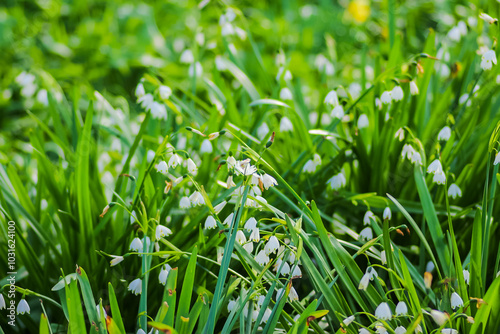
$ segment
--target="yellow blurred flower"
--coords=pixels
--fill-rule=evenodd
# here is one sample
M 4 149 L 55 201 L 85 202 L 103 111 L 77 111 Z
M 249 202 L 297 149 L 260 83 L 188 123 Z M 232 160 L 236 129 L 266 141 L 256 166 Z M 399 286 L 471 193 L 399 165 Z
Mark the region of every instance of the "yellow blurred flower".
M 370 7 L 367 0 L 355 0 L 350 2 L 347 8 L 347 9 L 349 13 L 357 23 L 363 23 L 367 20 L 370 15 Z

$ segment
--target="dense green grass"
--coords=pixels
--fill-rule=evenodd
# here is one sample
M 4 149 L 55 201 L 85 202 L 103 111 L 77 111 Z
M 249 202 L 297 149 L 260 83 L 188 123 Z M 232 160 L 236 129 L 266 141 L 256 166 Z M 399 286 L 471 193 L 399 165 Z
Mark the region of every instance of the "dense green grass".
M 29 314 L 17 315 L 15 328 L 8 325 L 7 310 L 0 310 L 0 332 L 81 333 L 139 333 L 153 329 L 183 333 L 241 332 L 398 333 L 420 330 L 424 333 L 500 333 L 499 209 L 495 202 L 499 179 L 497 160 L 500 132 L 498 68 L 495 57 L 499 24 L 479 15 L 486 12 L 494 18 L 500 14 L 498 2 L 357 1 L 208 2 L 48 1 L 15 3 L 9 1 L 0 8 L 0 50 L 0 207 L 2 255 L 7 253 L 8 221 L 16 222 L 16 307 L 24 297 L 30 308 Z M 7 275 L 0 277 L 1 296 L 9 303 Z M 1 268 L 8 268 L 7 255 L 0 258 Z M 451 196 L 458 185 L 461 196 Z

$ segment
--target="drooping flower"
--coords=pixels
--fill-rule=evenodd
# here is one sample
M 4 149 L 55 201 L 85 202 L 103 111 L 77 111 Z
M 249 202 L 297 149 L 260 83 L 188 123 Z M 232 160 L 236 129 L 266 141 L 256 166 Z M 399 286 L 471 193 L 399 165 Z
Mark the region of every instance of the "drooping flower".
M 18 304 L 17 309 L 17 314 L 19 314 L 23 315 L 26 313 L 30 314 L 30 309 L 29 305 L 25 299 L 23 297 Z
M 361 240 L 365 240 L 365 241 L 373 239 L 373 233 L 371 227 L 365 227 L 359 234 L 360 241 Z
M 442 171 L 434 174 L 433 181 L 434 182 L 441 185 L 444 185 L 446 181 L 446 176 L 444 172 Z
M 299 299 L 299 297 L 296 291 L 293 287 L 291 287 L 288 297 L 291 302 L 294 301 L 298 301 Z
M 189 197 L 189 199 L 192 205 L 195 206 L 200 206 L 205 204 L 204 198 L 203 197 L 199 191 L 194 191 Z
M 394 87 L 391 92 L 391 96 L 394 101 L 400 101 L 404 98 L 404 94 L 402 89 L 401 86 L 398 85 Z
M 387 263 L 387 261 L 385 249 L 384 251 L 382 251 L 380 256 L 382 265 L 388 264 Z
M 246 238 L 242 230 L 238 230 L 236 234 L 236 240 L 235 238 L 236 242 L 238 242 L 240 245 L 244 245 L 242 244 L 246 243 Z
M 451 296 L 451 300 L 450 302 L 453 309 L 460 307 L 464 306 L 462 298 L 457 294 L 459 293 L 453 292 Z
M 398 326 L 395 330 L 395 334 L 406 334 L 407 332 L 406 328 L 402 326 Z
M 310 174 L 315 172 L 317 167 L 317 165 L 312 161 L 314 160 L 309 159 L 305 164 L 303 167 L 302 171 L 306 173 L 310 173 Z
M 406 315 L 408 313 L 408 309 L 406 303 L 403 301 L 401 301 L 397 304 L 395 312 L 396 316 L 402 315 Z
M 365 328 L 361 328 L 358 330 L 358 334 L 371 334 L 371 332 Z
M 257 227 L 257 221 L 254 217 L 250 217 L 246 222 L 244 226 L 245 230 L 248 230 L 246 231 L 251 232 L 253 230 Z
M 285 87 L 281 89 L 279 95 L 281 100 L 293 100 L 293 96 L 292 93 L 289 88 Z
M 205 139 L 201 144 L 200 151 L 200 153 L 205 154 L 209 154 L 213 152 L 213 149 L 212 144 L 209 139 Z
M 289 132 L 293 131 L 293 125 L 291 121 L 288 117 L 284 116 L 283 116 L 280 121 L 280 132 Z
M 455 329 L 447 328 L 443 328 L 441 331 L 442 334 L 458 334 L 458 331 Z
M 463 272 L 464 282 L 465 280 L 466 284 L 469 284 L 470 274 L 468 270 L 464 269 Z
M 451 128 L 448 126 L 446 126 L 442 128 L 438 134 L 438 140 L 441 141 L 448 141 L 451 136 Z
M 209 215 L 206 220 L 205 223 L 205 229 L 212 229 L 217 227 L 217 225 L 216 221 L 213 216 Z
M 0 293 L 0 310 L 4 309 L 6 308 L 6 304 L 3 294 Z
M 365 214 L 363 220 L 364 225 L 369 225 L 372 218 L 374 221 L 376 217 L 372 211 L 368 210 Z
M 339 105 L 338 95 L 337 94 L 335 90 L 331 90 L 326 96 L 324 100 L 324 103 L 331 106 L 335 106 Z
M 249 237 L 249 241 L 250 240 L 254 242 L 259 242 L 260 240 L 260 233 L 259 228 L 254 228 L 251 233 Z
M 342 119 L 344 116 L 344 110 L 343 106 L 339 104 L 333 108 L 331 112 L 331 116 L 335 118 Z
M 190 197 L 184 196 L 180 199 L 179 206 L 182 209 L 187 209 L 191 207 L 191 202 L 189 198 Z
M 440 159 L 436 159 L 428 166 L 427 171 L 427 173 L 432 173 L 434 174 L 443 172 L 442 166 L 440 161 L 438 160 Z
M 492 24 L 496 22 L 497 21 L 498 21 L 497 19 L 492 17 L 489 15 L 485 13 L 481 13 L 479 16 L 479 18 L 485 21 L 490 24 Z
M 142 280 L 138 278 L 134 280 L 129 284 L 128 289 L 130 291 L 136 295 L 137 295 L 141 294 L 142 290 Z
M 145 95 L 145 91 L 144 86 L 142 82 L 140 82 L 137 86 L 135 92 L 136 97 L 139 98 Z
M 395 134 L 394 138 L 398 138 L 400 142 L 404 140 L 405 136 L 405 132 L 403 128 L 399 128 Z
M 187 166 L 188 172 L 192 174 L 196 174 L 198 169 L 196 165 L 192 159 L 190 158 L 188 158 L 187 162 Z
M 419 94 L 419 90 L 417 85 L 415 81 L 411 81 L 410 84 L 410 91 L 411 95 L 413 95 L 414 96 Z
M 182 163 L 182 159 L 178 154 L 174 153 L 170 158 L 168 164 L 170 168 L 175 168 L 180 164 Z
M 232 225 L 234 214 L 235 213 L 231 213 L 230 215 L 226 217 L 226 218 L 223 222 L 223 224 L 228 226 Z
M 187 50 L 184 50 L 180 57 L 180 62 L 182 63 L 189 64 L 194 62 L 194 56 L 191 50 L 189 49 L 185 49 Z
M 380 99 L 381 103 L 384 104 L 390 104 L 392 101 L 392 92 L 390 91 L 385 91 L 381 94 Z
M 436 310 L 431 310 L 430 313 L 431 316 L 438 326 L 442 326 L 443 325 L 448 321 L 449 317 L 446 313 Z
M 483 70 L 491 70 L 493 64 L 497 65 L 497 61 L 496 54 L 494 50 L 489 50 L 485 52 L 484 52 L 481 59 L 481 63 L 480 65 Z
M 409 144 L 405 144 L 402 149 L 401 155 L 403 160 L 406 158 L 407 158 L 410 160 L 415 152 L 416 152 L 414 148 Z
M 343 320 L 342 323 L 345 326 L 349 326 L 355 319 L 354 315 L 352 315 L 348 317 Z
M 363 128 L 367 128 L 369 125 L 369 120 L 366 114 L 361 114 L 358 119 L 358 120 L 357 124 L 358 128 L 362 129 Z
M 410 159 L 413 164 L 422 166 L 422 159 L 420 153 L 416 151 L 414 151 Z
M 392 317 L 392 313 L 390 308 L 387 302 L 383 302 L 376 308 L 375 313 L 375 317 L 379 319 L 380 320 L 390 320 Z
M 169 99 L 172 93 L 172 89 L 170 87 L 163 85 L 162 84 L 159 88 L 159 94 L 162 99 L 167 100 Z
M 164 173 L 168 170 L 168 166 L 166 162 L 164 161 L 162 161 L 158 163 L 156 167 L 157 172 Z
M 156 235 L 156 240 L 159 240 L 160 238 L 168 236 L 172 234 L 172 231 L 168 228 L 165 226 L 159 224 L 158 226 L 157 224 L 156 230 L 155 237 Z
M 215 206 L 214 209 L 215 213 L 218 214 L 221 212 L 226 205 L 227 204 L 227 200 L 226 202 L 225 200 Z
M 167 264 L 165 264 L 162 268 L 159 275 L 159 283 L 163 285 L 165 285 L 167 280 L 168 275 L 171 269 L 171 266 Z
M 124 260 L 124 257 L 122 256 L 110 255 L 114 258 L 110 261 L 110 266 L 114 266 L 118 264 Z
M 448 189 L 448 196 L 454 198 L 452 199 L 456 199 L 456 197 L 461 197 L 462 195 L 461 189 L 459 187 L 456 183 L 454 183 L 450 185 Z
M 271 176 L 268 174 L 264 174 L 262 177 L 262 182 L 265 189 L 268 190 L 270 186 L 271 187 L 274 186 L 278 184 L 275 178 Z
M 346 179 L 342 172 L 341 172 L 336 175 L 335 175 L 327 181 L 327 183 L 331 189 L 336 190 L 338 190 L 346 186 Z
M 264 250 L 260 250 L 258 254 L 256 255 L 255 260 L 259 265 L 264 266 L 270 261 L 269 257 Z
M 142 251 L 143 249 L 143 244 L 141 240 L 137 237 L 133 239 L 130 245 L 129 250 L 131 250 L 137 252 Z
M 365 273 L 360 281 L 358 288 L 360 290 L 366 290 L 369 284 L 370 280 L 370 274 L 366 273 Z
M 271 254 L 276 252 L 276 251 L 279 247 L 279 242 L 275 235 L 271 236 L 266 244 L 264 249 L 266 254 L 267 255 Z
M 390 220 L 392 218 L 392 214 L 391 210 L 389 206 L 387 206 L 384 210 L 383 215 L 383 219 L 386 220 Z
M 496 155 L 494 161 L 494 165 L 496 165 L 500 163 L 500 150 Z

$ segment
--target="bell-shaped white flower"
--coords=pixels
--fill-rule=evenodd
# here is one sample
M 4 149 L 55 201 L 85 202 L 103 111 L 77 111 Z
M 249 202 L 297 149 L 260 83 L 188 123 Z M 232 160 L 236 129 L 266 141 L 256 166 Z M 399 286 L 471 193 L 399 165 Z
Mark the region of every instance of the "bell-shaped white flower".
M 188 158 L 187 162 L 187 166 L 188 172 L 192 174 L 196 174 L 198 169 L 196 165 L 192 159 L 190 158 Z
M 444 172 L 442 171 L 440 172 L 436 172 L 438 173 L 434 174 L 433 181 L 434 182 L 438 184 L 443 185 L 446 183 L 446 176 Z
M 264 249 L 266 254 L 268 255 L 274 253 L 275 253 L 279 246 L 279 242 L 275 235 L 271 236 L 266 244 Z
M 346 179 L 342 172 L 335 175 L 327 181 L 327 183 L 331 189 L 336 190 L 338 190 L 346 186 Z
M 443 328 L 441 331 L 442 334 L 458 334 L 458 330 L 449 328 Z
M 427 171 L 427 173 L 432 173 L 434 174 L 443 172 L 443 169 L 441 163 L 438 159 L 436 159 L 428 166 Z
M 254 228 L 251 233 L 249 237 L 249 241 L 250 240 L 254 242 L 259 242 L 260 240 L 260 233 L 259 228 Z
M 410 84 L 410 91 L 411 95 L 413 95 L 414 96 L 419 94 L 419 90 L 417 85 L 415 81 L 411 81 Z
M 361 328 L 358 330 L 358 334 L 370 334 L 373 332 L 371 332 L 365 328 Z
M 460 307 L 462 307 L 464 304 L 462 298 L 457 294 L 459 293 L 453 292 L 451 296 L 451 307 L 454 309 Z
M 391 96 L 394 101 L 400 101 L 404 98 L 404 94 L 402 89 L 401 86 L 398 85 L 394 87 L 391 92 Z
M 335 90 L 331 90 L 326 96 L 324 100 L 324 103 L 331 106 L 335 106 L 339 105 L 338 95 L 337 94 Z
M 299 300 L 299 297 L 296 291 L 293 287 L 291 287 L 288 297 L 288 300 L 289 298 L 290 302 L 297 301 Z
M 141 251 L 142 253 L 143 248 L 143 244 L 141 240 L 137 237 L 133 239 L 130 245 L 129 250 L 137 252 Z
M 489 50 L 485 52 L 484 52 L 482 56 L 481 64 L 480 65 L 483 70 L 491 70 L 493 64 L 497 65 L 497 60 L 495 51 L 493 50 Z
M 6 308 L 6 304 L 3 294 L 0 293 L 0 310 L 4 309 Z
M 236 233 L 236 240 L 235 238 L 236 242 L 237 242 L 241 245 L 244 245 L 242 244 L 246 243 L 246 238 L 242 230 L 238 230 Z
M 407 332 L 406 328 L 402 326 L 397 326 L 399 327 L 396 327 L 394 331 L 395 331 L 395 334 L 406 334 Z
M 360 281 L 358 288 L 360 290 L 366 290 L 370 282 L 370 277 L 372 276 L 368 273 L 365 273 Z
M 168 236 L 172 234 L 172 231 L 168 228 L 167 227 L 162 225 L 158 225 L 156 228 L 156 232 L 155 234 L 156 236 L 156 240 L 159 240 L 160 238 Z
M 361 114 L 358 119 L 357 124 L 357 125 L 359 129 L 366 128 L 369 126 L 369 120 L 366 114 Z
M 390 104 L 392 101 L 392 92 L 390 91 L 385 91 L 381 94 L 380 99 L 381 103 L 384 104 Z
M 120 263 L 124 260 L 124 257 L 122 256 L 110 255 L 114 258 L 110 261 L 110 266 L 114 266 Z M 1 310 L 1 306 L 0 304 L 0 308 Z
M 18 304 L 17 309 L 17 314 L 19 314 L 23 315 L 26 313 L 30 314 L 30 309 L 29 305 L 25 299 L 23 297 Z
M 387 206 L 384 210 L 383 215 L 383 219 L 386 220 L 390 220 L 392 218 L 392 214 L 391 210 L 389 206 Z
M 129 284 L 128 289 L 130 291 L 134 294 L 137 295 L 141 294 L 142 290 L 142 280 L 138 278 L 134 280 Z
M 274 186 L 278 184 L 275 178 L 271 176 L 268 174 L 264 174 L 262 177 L 262 182 L 265 189 L 268 190 L 270 186 L 271 187 Z
M 256 255 L 255 260 L 259 265 L 264 266 L 270 261 L 269 257 L 264 250 L 260 250 L 258 254 Z
M 346 318 L 342 321 L 343 326 L 347 326 L 346 327 L 350 325 L 355 319 L 354 315 L 352 315 Z
M 454 183 L 450 185 L 448 189 L 448 197 L 453 197 L 451 198 L 456 199 L 456 197 L 462 197 L 462 193 L 461 190 L 457 184 Z
M 448 321 L 449 317 L 446 313 L 436 310 L 431 310 L 430 313 L 431 316 L 438 326 L 442 326 L 443 325 Z
M 166 285 L 166 280 L 167 282 L 168 275 L 171 269 L 170 265 L 166 264 L 162 267 L 162 268 L 159 275 L 159 283 L 163 285 Z
M 415 150 L 411 156 L 410 160 L 413 164 L 422 166 L 420 165 L 424 164 L 422 163 L 422 159 L 420 153 L 416 151 Z
M 331 116 L 335 118 L 342 119 L 344 116 L 344 110 L 343 106 L 339 104 L 333 108 L 331 112 Z
M 257 129 L 257 137 L 261 140 L 265 138 L 266 136 L 270 131 L 270 130 L 268 126 L 264 121 Z
M 297 266 L 299 265 L 295 266 L 292 272 L 292 278 L 298 278 L 302 277 L 302 272 L 299 266 Z
M 156 168 L 157 172 L 164 173 L 168 170 L 168 166 L 166 162 L 164 161 L 159 162 L 156 166 Z
M 500 150 L 496 155 L 494 161 L 494 165 L 496 165 L 500 163 Z
M 380 256 L 382 265 L 388 264 L 387 263 L 386 253 L 385 250 L 383 251 L 381 251 L 381 255 Z
M 469 284 L 470 274 L 468 270 L 464 269 L 463 271 L 463 275 L 465 283 L 468 284 Z
M 279 96 L 281 100 L 293 100 L 293 96 L 292 93 L 289 88 L 285 87 L 280 90 Z
M 254 217 L 250 217 L 246 222 L 244 226 L 245 230 L 248 230 L 246 231 L 251 232 L 253 230 L 257 227 L 257 221 Z
M 170 87 L 163 85 L 162 84 L 159 88 L 159 94 L 162 99 L 167 100 L 169 99 L 172 93 L 172 89 Z
M 370 225 L 371 219 L 375 220 L 376 217 L 372 211 L 368 210 L 365 214 L 363 220 L 364 225 Z
M 217 224 L 215 218 L 213 216 L 209 215 L 206 220 L 204 225 L 205 229 L 213 229 L 217 227 Z
M 182 63 L 189 64 L 194 62 L 194 56 L 191 50 L 189 49 L 187 49 L 183 51 L 180 57 L 180 62 Z
M 398 138 L 400 142 L 404 140 L 405 136 L 405 132 L 403 128 L 399 128 L 396 132 L 394 138 Z
M 201 154 L 209 154 L 213 152 L 213 149 L 211 141 L 209 139 L 205 139 L 201 144 L 200 151 Z
M 139 98 L 145 95 L 145 91 L 144 86 L 142 82 L 140 82 L 137 86 L 135 90 L 135 94 L 137 98 Z
M 373 239 L 373 233 L 371 227 L 365 227 L 359 234 L 359 238 L 361 241 L 365 241 Z
M 446 126 L 442 128 L 438 134 L 438 140 L 441 141 L 448 141 L 451 136 L 451 128 L 448 126 Z
M 404 301 L 400 301 L 397 305 L 395 311 L 396 316 L 405 315 L 408 313 L 408 309 L 406 303 Z
M 409 144 L 405 144 L 402 149 L 401 155 L 403 160 L 407 158 L 407 159 L 411 160 L 412 157 L 415 152 L 416 152 L 414 148 Z
M 284 116 L 283 116 L 280 121 L 280 132 L 289 132 L 293 131 L 293 125 L 291 121 L 288 117 Z
M 390 308 L 387 302 L 383 302 L 376 308 L 375 313 L 375 317 L 379 319 L 380 320 L 391 320 L 392 317 L 392 313 Z
M 182 163 L 182 159 L 178 154 L 174 153 L 170 158 L 168 164 L 170 168 L 175 168 L 180 164 Z
M 192 206 L 200 206 L 205 204 L 204 198 L 203 197 L 199 191 L 195 191 L 189 196 L 189 200 L 190 200 Z
M 218 214 L 223 210 L 227 203 L 227 201 L 223 200 L 225 201 L 223 201 L 215 206 L 214 209 L 215 213 Z
M 314 160 L 309 159 L 305 164 L 303 167 L 302 171 L 305 173 L 309 173 L 310 174 L 315 172 L 317 167 L 317 165 L 312 161 Z
M 191 207 L 191 202 L 189 198 L 190 197 L 184 196 L 180 199 L 179 206 L 182 209 L 187 209 Z

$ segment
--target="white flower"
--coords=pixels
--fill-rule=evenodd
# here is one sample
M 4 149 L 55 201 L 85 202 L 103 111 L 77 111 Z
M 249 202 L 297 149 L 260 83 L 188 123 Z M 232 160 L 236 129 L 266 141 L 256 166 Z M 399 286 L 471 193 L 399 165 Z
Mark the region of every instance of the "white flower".
M 427 171 L 427 173 L 434 173 L 434 174 L 438 173 L 442 173 L 443 171 L 442 166 L 440 160 L 436 159 L 428 166 Z
M 190 65 L 188 71 L 188 75 L 191 77 L 199 77 L 202 75 L 203 71 L 203 70 L 202 66 L 200 62 L 196 62 L 196 63 Z
M 446 181 L 446 176 L 444 172 L 442 171 L 440 172 L 436 172 L 438 173 L 434 174 L 433 181 L 434 182 L 438 184 L 444 185 Z
M 180 199 L 179 206 L 182 209 L 187 209 L 191 207 L 191 203 L 190 199 L 186 196 L 184 196 Z
M 382 264 L 385 265 L 383 264 L 387 264 L 387 261 L 385 249 L 384 251 L 382 251 L 380 256 Z
M 217 225 L 216 221 L 213 216 L 209 215 L 206 220 L 205 223 L 205 229 L 212 229 L 217 227 Z
M 339 104 L 340 105 L 335 106 L 332 111 L 331 114 L 331 116 L 335 118 L 342 119 L 344 116 L 344 111 L 343 106 Z
M 227 202 L 228 201 L 223 200 L 225 201 L 223 201 L 214 207 L 214 210 L 216 214 L 219 214 L 223 209 L 226 206 Z
M 138 278 L 134 280 L 129 284 L 128 289 L 130 291 L 136 295 L 141 294 L 142 290 L 142 280 Z
M 170 158 L 168 164 L 170 168 L 175 168 L 180 164 L 182 163 L 182 158 L 176 153 L 174 153 Z
M 343 320 L 342 323 L 345 326 L 349 326 L 355 319 L 354 315 L 352 315 L 348 317 Z
M 285 116 L 283 116 L 280 121 L 280 132 L 284 132 L 293 131 L 293 125 L 289 118 Z
M 250 240 L 254 242 L 259 242 L 260 240 L 260 233 L 259 228 L 254 228 L 251 233 L 249 237 L 249 241 Z
M 279 95 L 281 100 L 292 100 L 293 98 L 292 92 L 291 92 L 289 88 L 285 87 L 281 89 Z
M 371 332 L 365 328 L 360 328 L 358 332 L 358 334 L 371 334 Z
M 404 301 L 400 301 L 397 305 L 395 310 L 396 316 L 402 315 L 406 315 L 408 313 L 408 309 L 406 303 Z
M 221 135 L 221 132 L 216 132 L 209 134 L 208 137 L 209 140 L 213 140 L 217 138 Z
M 209 154 L 213 152 L 213 148 L 211 143 L 209 139 L 205 139 L 202 143 L 200 149 L 200 153 L 205 154 L 205 153 Z
M 422 165 L 422 161 L 420 153 L 416 151 L 415 150 L 411 157 L 411 162 L 416 165 Z
M 415 152 L 416 152 L 414 148 L 409 144 L 405 144 L 403 147 L 401 154 L 403 161 L 406 157 L 407 158 L 410 160 Z
M 250 254 L 253 250 L 253 244 L 252 242 L 248 242 L 248 243 L 243 244 L 243 248 Z
M 264 188 L 267 190 L 271 187 L 279 184 L 277 182 L 273 177 L 268 174 L 264 174 L 262 177 L 262 180 Z
M 500 162 L 500 150 L 496 155 L 495 157 L 494 164 L 495 165 L 499 164 Z
M 105 320 L 107 318 L 107 314 L 106 312 L 102 306 L 99 305 L 101 304 L 96 304 L 96 308 L 97 314 L 98 319 L 100 320 L 101 316 L 101 309 L 103 312 Z
M 468 270 L 464 269 L 463 272 L 464 282 L 465 280 L 466 284 L 469 284 L 470 274 Z
M 313 157 L 313 162 L 318 166 L 320 166 L 322 162 L 321 157 L 319 154 L 315 153 Z
M 228 216 L 227 216 L 223 223 L 224 225 L 231 226 L 232 224 L 233 219 L 234 215 L 234 213 L 232 213 Z
M 264 266 L 270 261 L 269 257 L 264 250 L 260 250 L 258 254 L 256 255 L 255 260 L 259 265 Z
M 462 307 L 464 304 L 462 298 L 455 292 L 453 292 L 451 296 L 451 307 L 454 309 L 460 307 Z
M 381 98 L 375 98 L 375 105 L 378 110 L 381 110 L 382 108 L 382 103 L 380 99 Z
M 44 105 L 44 106 L 48 106 L 49 104 L 48 96 L 47 91 L 46 89 L 40 89 L 37 94 L 36 96 L 36 100 L 40 103 Z
M 288 297 L 290 301 L 298 301 L 299 299 L 299 297 L 296 291 L 293 287 L 291 287 Z
M 314 173 L 317 167 L 317 166 L 311 159 L 307 161 L 303 167 L 302 171 L 305 173 Z
M 455 329 L 447 328 L 443 328 L 441 331 L 442 334 L 458 334 L 458 331 Z
M 460 41 L 461 37 L 462 37 L 461 35 L 460 28 L 457 26 L 451 28 L 447 35 L 452 41 L 456 41 L 456 42 Z
M 235 158 L 233 158 L 235 157 L 231 155 L 227 158 L 226 162 L 228 166 L 228 169 L 232 168 L 236 168 L 235 167 L 237 163 Z
M 339 105 L 338 95 L 337 94 L 335 90 L 331 90 L 326 96 L 324 100 L 324 103 L 332 106 L 336 106 Z
M 129 250 L 131 250 L 137 252 L 142 251 L 143 249 L 143 244 L 141 240 L 137 237 L 133 239 L 130 245 Z
M 449 318 L 446 313 L 436 310 L 431 310 L 430 312 L 431 316 L 438 326 L 440 326 L 444 325 Z
M 181 63 L 190 64 L 194 62 L 194 57 L 192 51 L 189 49 L 185 49 L 187 50 L 184 50 L 180 57 L 180 61 Z
M 154 102 L 154 98 L 152 94 L 148 93 L 138 98 L 138 102 L 140 103 L 141 107 L 147 110 L 150 110 Z
M 298 277 L 302 277 L 302 273 L 300 268 L 297 264 L 293 270 L 292 275 L 293 278 Z
M 161 85 L 159 88 L 159 94 L 162 99 L 167 100 L 168 100 L 172 93 L 172 89 L 171 88 L 167 86 Z
M 402 326 L 398 326 L 395 330 L 395 334 L 406 334 L 407 332 L 406 328 L 405 328 Z
M 385 91 L 381 94 L 380 99 L 381 103 L 384 104 L 390 104 L 392 101 L 392 92 L 390 91 Z
M 400 101 L 403 99 L 404 95 L 403 91 L 401 87 L 401 86 L 398 85 L 394 87 L 391 92 L 391 96 L 394 101 Z
M 162 104 L 158 102 L 154 101 L 150 106 L 151 114 L 153 118 L 158 119 L 167 119 L 167 111 L 165 105 Z
M 438 140 L 448 141 L 451 136 L 451 128 L 448 126 L 444 126 L 440 131 L 438 135 Z
M 3 294 L 0 293 L 0 310 L 3 309 L 7 308 L 6 307 L 6 304 Z
M 153 162 L 153 160 L 155 156 L 155 151 L 152 150 L 148 150 L 147 155 L 147 161 L 149 164 L 152 160 Z
M 162 267 L 162 268 L 159 275 L 159 283 L 163 285 L 167 284 L 166 283 L 169 272 L 171 269 L 170 265 L 166 264 Z
M 192 174 L 196 174 L 197 170 L 197 167 L 193 160 L 190 158 L 188 158 L 187 162 L 187 166 L 188 172 Z
M 346 186 L 346 179 L 342 172 L 335 175 L 327 181 L 327 183 L 331 189 L 336 190 L 338 190 Z
M 279 242 L 275 235 L 271 236 L 266 244 L 264 249 L 266 254 L 267 255 L 271 254 L 276 252 L 276 251 L 279 247 Z
M 158 163 L 156 167 L 157 172 L 164 173 L 168 170 L 168 166 L 166 162 L 164 161 L 162 161 Z
M 365 128 L 369 126 L 369 120 L 366 114 L 361 114 L 358 119 L 357 124 L 358 128 Z
M 493 64 L 497 65 L 497 60 L 495 51 L 493 50 L 489 50 L 485 52 L 484 52 L 482 56 L 481 65 L 480 65 L 483 70 L 489 70 L 491 69 Z
M 390 220 L 392 217 L 392 213 L 390 207 L 386 207 L 384 210 L 383 215 L 383 219 L 386 220 Z
M 159 240 L 160 238 L 168 236 L 172 234 L 172 231 L 168 228 L 167 227 L 162 225 L 158 225 L 156 228 L 156 234 L 155 232 L 156 240 Z
M 246 238 L 242 230 L 238 230 L 236 234 L 236 240 L 235 238 L 236 242 L 238 242 L 240 245 L 244 245 L 242 244 L 246 243 Z
M 481 13 L 479 16 L 479 18 L 484 20 L 485 21 L 490 24 L 491 24 L 498 20 L 497 19 L 492 17 L 489 15 L 485 13 Z
M 388 303 L 384 302 L 383 302 L 376 308 L 375 313 L 375 317 L 379 319 L 380 320 L 390 320 L 392 317 L 392 313 Z
M 246 222 L 244 226 L 245 230 L 248 230 L 246 231 L 251 232 L 253 230 L 257 227 L 257 221 L 254 217 L 250 217 Z
M 369 284 L 371 275 L 369 273 L 365 273 L 360 281 L 360 283 L 358 287 L 359 290 L 366 290 Z
M 268 126 L 264 121 L 257 129 L 257 137 L 262 140 L 268 134 L 270 130 Z
M 235 308 L 236 304 L 237 304 L 235 300 L 229 300 L 227 307 L 228 311 L 229 312 L 230 312 Z
M 118 264 L 124 260 L 123 256 L 119 256 L 111 255 L 113 258 L 110 262 L 110 266 L 114 266 Z M 0 310 L 1 308 L 1 302 L 0 304 Z
M 403 128 L 399 128 L 395 134 L 394 138 L 398 138 L 400 142 L 404 140 L 405 136 L 405 132 Z
M 419 90 L 417 85 L 415 81 L 411 81 L 410 84 L 410 91 L 411 95 L 417 95 L 419 94 Z
M 360 232 L 359 236 L 360 240 L 369 240 L 373 239 L 373 233 L 371 228 L 370 227 L 366 227 Z
M 196 191 L 188 197 L 193 207 L 194 206 L 200 206 L 205 204 L 204 198 L 203 197 L 200 192 Z
M 365 214 L 363 220 L 364 225 L 369 225 L 372 218 L 374 221 L 376 217 L 372 211 L 368 210 Z
M 448 196 L 454 198 L 452 199 L 456 199 L 456 197 L 461 197 L 462 195 L 461 189 L 459 188 L 457 184 L 453 183 L 453 185 L 452 183 L 448 189 Z
M 30 309 L 29 305 L 24 298 L 22 299 L 21 299 L 17 307 L 17 314 L 21 314 L 23 315 L 26 313 L 30 314 Z

